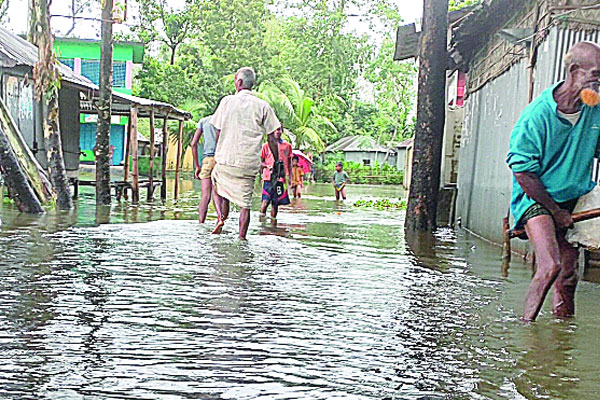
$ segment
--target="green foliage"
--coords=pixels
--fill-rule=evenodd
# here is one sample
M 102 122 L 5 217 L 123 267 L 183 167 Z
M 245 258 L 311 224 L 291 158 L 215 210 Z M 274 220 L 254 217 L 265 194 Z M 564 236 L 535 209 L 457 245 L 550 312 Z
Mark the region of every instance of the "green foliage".
M 387 210 L 391 209 L 406 210 L 407 206 L 406 200 L 398 199 L 398 201 L 389 199 L 384 199 L 368 200 L 360 199 L 353 204 L 354 207 L 367 208 L 375 208 L 381 210 Z
M 391 184 L 398 185 L 403 183 L 404 173 L 395 167 L 388 164 L 370 166 L 366 166 L 360 163 L 345 161 L 343 153 L 338 153 L 334 155 L 328 155 L 325 164 L 319 161 L 315 162 L 315 178 L 318 182 L 329 183 L 334 175 L 336 162 L 342 162 L 344 169 L 349 175 L 351 183 L 360 184 Z
M 403 140 L 412 136 L 414 132 L 414 117 L 409 119 L 416 96 L 416 90 L 415 86 L 417 69 L 413 62 L 399 62 L 392 60 L 395 48 L 395 43 L 389 36 L 383 42 L 379 52 L 369 65 L 366 72 L 366 78 L 373 86 L 373 92 L 378 113 L 372 118 L 376 130 L 381 135 L 378 143 L 386 143 L 399 140 Z
M 277 3 L 272 0 L 185 0 L 181 9 L 173 9 L 166 0 L 138 0 L 145 14 L 139 17 L 132 39 L 161 44 L 158 54 L 146 53 L 144 63 L 135 80 L 134 94 L 171 103 L 181 108 L 191 101 L 201 104 L 199 117 L 210 114 L 221 96 L 233 93 L 232 75 L 240 66 L 250 66 L 256 69 L 260 95 L 272 104 L 280 118 L 291 132 L 298 147 L 320 151 L 328 144 L 342 137 L 359 134 L 372 137 L 384 145 L 411 136 L 414 129 L 415 68 L 413 64 L 393 62 L 394 41 L 390 37 L 380 46 L 375 45 L 369 35 L 359 35 L 347 29 L 354 20 L 348 14 L 360 9 L 361 17 L 371 23 L 374 30 L 391 32 L 401 20 L 394 0 L 285 0 Z M 279 13 L 286 7 L 291 12 Z
M 258 95 L 268 102 L 274 109 L 284 125 L 293 135 L 292 142 L 296 148 L 314 150 L 319 152 L 324 150 L 325 144 L 322 138 L 324 131 L 328 130 L 332 132 L 337 132 L 337 128 L 325 117 L 316 113 L 314 106 L 314 100 L 306 95 L 297 82 L 290 78 L 281 78 L 277 84 L 269 82 L 265 82 L 259 87 Z
M 150 159 L 149 155 L 138 156 L 138 166 L 139 174 L 145 176 L 149 176 L 149 165 Z M 154 177 L 156 178 L 161 176 L 162 162 L 162 157 L 154 157 L 154 163 L 153 167 Z M 130 159 L 129 166 L 129 170 L 132 171 L 132 167 L 131 158 Z
M 472 6 L 480 3 L 482 1 L 480 0 L 449 0 L 449 11 L 455 11 L 461 9 L 465 7 Z
M 0 21 L 3 21 L 5 18 L 7 14 L 10 0 L 0 0 Z

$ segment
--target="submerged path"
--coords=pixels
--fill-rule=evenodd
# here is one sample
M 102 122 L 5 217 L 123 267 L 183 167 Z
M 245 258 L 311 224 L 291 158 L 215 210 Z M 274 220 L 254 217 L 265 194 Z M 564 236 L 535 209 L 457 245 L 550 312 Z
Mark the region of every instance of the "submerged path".
M 96 214 L 89 197 L 83 196 L 71 228 L 49 216 L 33 219 L 18 216 L 6 205 L 0 212 L 0 307 L 0 398 L 123 399 L 332 399 L 597 399 L 600 351 L 598 344 L 600 287 L 584 281 L 579 288 L 576 320 L 554 321 L 546 307 L 538 323 L 526 327 L 517 322 L 530 273 L 524 266 L 514 262 L 509 279 L 501 278 L 499 268 L 500 250 L 465 234 L 441 230 L 430 255 L 417 258 L 403 242 L 403 213 L 360 209 L 321 196 L 329 189 L 316 188 L 298 204 L 281 211 L 277 226 L 253 219 L 248 243 L 236 240 L 237 221 L 230 221 L 223 236 L 208 235 L 212 222 L 200 227 L 194 219 L 196 196 L 192 194 L 175 210 L 147 205 L 135 209 L 116 205 L 110 217 Z M 364 187 L 349 192 L 352 198 L 398 196 L 396 190 Z M 95 220 L 105 218 L 112 223 L 95 226 Z

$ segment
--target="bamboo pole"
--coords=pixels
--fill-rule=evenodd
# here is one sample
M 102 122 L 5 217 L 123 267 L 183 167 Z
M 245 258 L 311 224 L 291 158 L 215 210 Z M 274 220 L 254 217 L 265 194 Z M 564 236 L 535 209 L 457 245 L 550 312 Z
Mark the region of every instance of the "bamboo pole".
M 181 119 L 179 122 L 179 127 L 177 149 L 176 169 L 175 174 L 174 200 L 178 200 L 179 190 L 180 169 L 181 165 L 182 143 L 183 139 L 183 122 Z
M 572 214 L 572 218 L 574 223 L 576 223 L 600 217 L 600 208 L 595 208 L 597 209 L 593 209 Z M 522 229 L 512 230 L 509 231 L 509 235 L 510 239 L 523 235 L 527 233 L 523 227 Z
M 166 175 L 168 143 L 168 134 L 167 129 L 168 115 L 165 115 L 163 122 L 163 129 L 162 152 L 162 157 L 161 180 L 162 178 L 161 187 L 161 199 L 163 202 L 166 201 L 167 193 L 167 189 L 166 184 L 167 180 Z
M 138 111 L 136 107 L 131 107 L 131 137 L 132 135 L 131 144 L 132 166 L 132 203 L 136 205 L 139 201 L 139 176 L 138 153 L 137 128 L 138 122 Z
M 155 135 L 155 131 L 154 124 L 155 120 L 154 115 L 154 110 L 151 110 L 149 119 L 150 129 L 150 152 L 149 157 L 150 155 L 149 164 L 149 181 L 147 193 L 147 201 L 151 201 L 153 199 L 154 177 L 154 155 Z

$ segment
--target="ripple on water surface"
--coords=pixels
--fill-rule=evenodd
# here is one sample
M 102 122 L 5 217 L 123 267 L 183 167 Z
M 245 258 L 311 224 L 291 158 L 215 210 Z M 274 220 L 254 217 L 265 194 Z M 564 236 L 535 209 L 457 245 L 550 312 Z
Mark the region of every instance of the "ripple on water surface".
M 122 398 L 285 399 L 289 398 L 402 399 L 522 399 L 593 398 L 598 356 L 597 335 L 598 313 L 591 310 L 573 322 L 555 322 L 545 315 L 537 326 L 522 327 L 515 316 L 528 278 L 526 269 L 514 265 L 510 280 L 501 280 L 497 265 L 498 252 L 475 239 L 448 231 L 440 232 L 431 253 L 417 257 L 404 242 L 402 214 L 341 208 L 338 212 L 310 210 L 282 213 L 278 227 L 253 220 L 249 242 L 235 240 L 235 219 L 222 236 L 208 235 L 209 228 L 192 221 L 161 221 L 81 227 L 50 233 L 14 230 L 0 239 L 0 348 L 4 357 L 0 370 L 0 396 L 8 398 Z M 580 289 L 581 309 L 600 299 L 596 286 L 585 282 Z

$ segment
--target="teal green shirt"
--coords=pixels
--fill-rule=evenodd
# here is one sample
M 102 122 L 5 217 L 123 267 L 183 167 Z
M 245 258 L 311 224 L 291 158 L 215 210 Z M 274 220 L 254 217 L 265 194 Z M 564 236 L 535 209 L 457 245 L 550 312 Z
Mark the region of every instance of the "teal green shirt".
M 349 175 L 345 172 L 347 171 L 342 170 L 341 172 L 335 172 L 333 177 L 335 184 L 335 186 L 339 188 L 340 187 L 349 179 Z
M 558 116 L 556 103 L 552 94 L 561 82 L 547 89 L 524 110 L 511 135 L 510 146 L 506 161 L 513 173 L 531 172 L 536 174 L 552 198 L 559 203 L 575 199 L 591 191 L 596 186 L 592 179 L 593 158 L 599 154 L 600 120 L 600 107 L 582 106 L 580 118 L 574 126 L 566 120 Z M 526 210 L 535 203 L 522 189 L 513 176 L 511 211 L 517 225 Z

